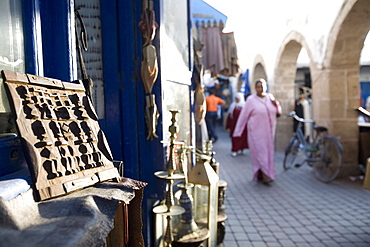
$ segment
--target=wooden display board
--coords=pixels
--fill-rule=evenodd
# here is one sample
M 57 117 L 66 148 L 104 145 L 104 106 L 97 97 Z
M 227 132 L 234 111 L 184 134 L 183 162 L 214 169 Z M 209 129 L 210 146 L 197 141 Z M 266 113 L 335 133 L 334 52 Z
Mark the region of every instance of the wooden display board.
M 2 74 L 15 115 L 17 125 L 26 157 L 34 183 L 34 188 L 37 192 L 40 200 L 46 199 L 64 194 L 106 180 L 120 177 L 118 171 L 114 166 L 111 152 L 104 135 L 98 123 L 98 119 L 91 101 L 85 94 L 85 90 L 80 80 L 72 83 L 49 78 L 3 70 Z

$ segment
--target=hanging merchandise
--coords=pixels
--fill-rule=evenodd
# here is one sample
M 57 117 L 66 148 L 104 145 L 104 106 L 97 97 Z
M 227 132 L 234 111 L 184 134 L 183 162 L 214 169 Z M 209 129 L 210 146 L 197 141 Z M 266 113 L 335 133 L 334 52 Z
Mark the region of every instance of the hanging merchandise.
M 143 38 L 143 59 L 141 65 L 141 75 L 144 86 L 145 94 L 146 94 L 145 99 L 146 103 L 145 112 L 145 116 L 147 127 L 147 140 L 151 140 L 154 138 L 158 138 L 156 131 L 157 121 L 159 117 L 159 113 L 155 101 L 155 94 L 152 94 L 152 89 L 155 82 L 157 78 L 158 72 L 158 65 L 156 51 L 156 47 L 152 45 L 152 41 L 155 36 L 155 32 L 158 25 L 155 20 L 155 14 L 153 10 L 153 1 L 149 0 L 143 0 L 143 5 L 142 3 L 143 10 L 139 24 L 139 29 L 141 30 Z
M 234 36 L 234 32 L 229 32 L 227 33 L 221 32 L 221 44 L 222 46 L 224 63 L 224 67 L 227 68 L 230 75 L 234 76 L 239 73 L 239 67 L 238 60 L 237 49 Z
M 87 37 L 86 28 L 82 18 L 77 9 L 76 8 L 75 13 L 75 14 L 79 21 L 80 21 L 81 29 L 80 37 L 79 38 L 78 32 L 77 21 L 75 21 L 76 44 L 77 49 L 80 63 L 80 67 L 82 76 L 83 77 L 82 82 L 86 92 L 86 95 L 90 98 L 91 102 L 93 102 L 92 95 L 92 89 L 94 84 L 92 79 L 87 75 L 87 73 L 84 61 L 82 54 L 82 50 L 81 45 L 81 43 L 83 48 L 86 52 L 88 50 Z
M 206 24 L 208 25 L 203 25 L 199 28 L 199 32 L 201 32 L 201 40 L 204 45 L 203 52 L 203 56 L 201 60 L 202 64 L 203 64 L 205 69 L 209 69 L 211 71 L 211 75 L 213 76 L 219 73 L 223 69 L 225 68 L 224 61 L 222 46 L 220 28 L 215 24 Z

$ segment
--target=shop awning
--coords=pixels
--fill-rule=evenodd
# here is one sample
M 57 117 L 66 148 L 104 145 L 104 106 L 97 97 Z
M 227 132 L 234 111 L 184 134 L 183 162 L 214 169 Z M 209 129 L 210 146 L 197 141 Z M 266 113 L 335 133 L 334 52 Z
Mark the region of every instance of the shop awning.
M 209 21 L 212 25 L 215 21 L 218 25 L 221 21 L 225 25 L 228 17 L 207 3 L 202 0 L 191 0 L 192 18 L 192 22 L 198 27 L 201 23 L 207 24 Z

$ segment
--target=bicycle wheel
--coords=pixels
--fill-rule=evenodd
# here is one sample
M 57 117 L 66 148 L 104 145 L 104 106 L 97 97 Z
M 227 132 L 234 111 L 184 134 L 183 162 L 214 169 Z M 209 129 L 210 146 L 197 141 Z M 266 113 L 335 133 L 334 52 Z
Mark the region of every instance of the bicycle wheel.
M 342 164 L 342 156 L 343 150 L 341 145 L 338 140 L 331 136 L 325 136 L 317 143 L 317 150 L 313 154 L 313 169 L 315 174 L 318 179 L 324 182 L 328 183 L 334 180 L 338 174 L 341 168 Z
M 285 150 L 285 154 L 283 162 L 283 166 L 284 170 L 288 170 L 289 169 L 294 165 L 296 165 L 295 161 L 299 152 L 299 144 L 300 144 L 299 140 L 295 137 L 293 137 L 290 141 L 286 149 Z

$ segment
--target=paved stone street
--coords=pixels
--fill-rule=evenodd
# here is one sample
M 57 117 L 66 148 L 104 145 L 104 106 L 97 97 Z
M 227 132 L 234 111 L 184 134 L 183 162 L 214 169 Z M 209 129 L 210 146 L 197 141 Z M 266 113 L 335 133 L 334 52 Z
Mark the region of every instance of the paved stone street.
M 282 246 L 286 247 L 295 246 L 312 246 L 316 247 L 323 246 L 331 247 L 340 246 L 370 246 L 370 191 L 363 188 L 362 180 L 352 181 L 348 178 L 336 180 L 329 184 L 322 183 L 315 178 L 310 167 L 306 165 L 299 168 L 293 168 L 285 172 L 282 167 L 283 152 L 275 152 L 275 164 L 277 172 L 277 177 L 270 187 L 252 180 L 252 169 L 248 151 L 236 157 L 230 156 L 231 142 L 227 133 L 218 128 L 219 139 L 214 145 L 213 149 L 216 153 L 215 158 L 220 164 L 220 178 L 228 183 L 225 202 L 226 212 L 228 218 L 226 222 L 226 235 L 222 246 L 229 247 L 243 247 Z

